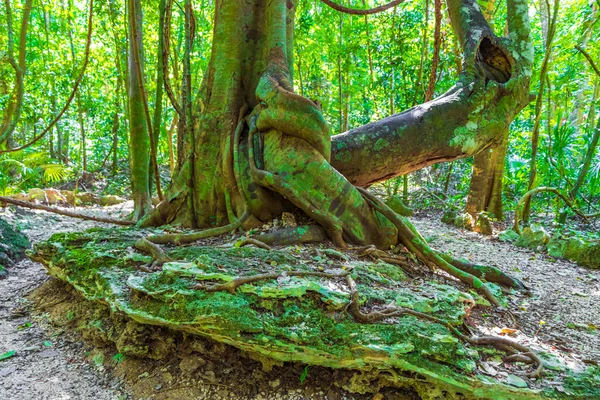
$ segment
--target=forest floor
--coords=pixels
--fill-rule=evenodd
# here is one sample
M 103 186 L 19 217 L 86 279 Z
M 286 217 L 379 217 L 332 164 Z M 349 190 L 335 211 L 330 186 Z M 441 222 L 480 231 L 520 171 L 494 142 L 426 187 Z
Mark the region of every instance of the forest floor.
M 185 367 L 181 359 L 157 362 L 141 361 L 138 367 L 152 369 L 151 374 L 125 375 L 94 360 L 94 348 L 72 332 L 50 325 L 47 315 L 34 309 L 27 295 L 49 279 L 41 264 L 24 259 L 11 269 L 7 278 L 0 281 L 0 355 L 15 349 L 15 356 L 0 362 L 0 399 L 93 399 L 104 400 L 135 398 L 154 399 L 197 398 L 201 399 L 238 398 L 233 389 L 251 380 L 256 388 L 246 398 L 261 399 L 414 399 L 413 394 L 389 391 L 374 395 L 352 395 L 331 385 L 343 372 L 314 367 L 304 383 L 299 379 L 304 367 L 298 364 L 287 364 L 270 372 L 260 371 L 260 363 L 246 359 L 239 352 L 231 351 L 231 367 L 240 371 L 224 371 L 224 361 L 209 361 L 194 373 L 201 378 L 184 382 L 210 382 L 194 391 L 177 391 L 180 387 L 172 383 Z M 525 335 L 533 339 L 535 348 L 558 348 L 571 358 L 593 363 L 600 361 L 600 324 L 597 317 L 600 306 L 600 272 L 582 268 L 571 262 L 560 260 L 487 237 L 442 224 L 439 215 L 421 214 L 413 218 L 415 225 L 434 247 L 475 262 L 494 265 L 524 281 L 532 291 L 530 296 L 519 295 L 509 296 L 512 317 L 500 319 L 484 312 L 474 312 L 472 322 L 480 332 L 516 336 Z M 83 221 L 39 211 L 6 209 L 0 212 L 0 217 L 20 227 L 33 243 L 49 238 L 53 233 L 84 230 L 105 225 L 94 222 Z M 85 212 L 122 219 L 132 208 L 129 202 L 117 206 L 81 209 Z M 506 374 L 506 370 L 490 365 L 479 365 L 488 375 Z M 147 381 L 144 391 L 139 389 L 139 380 Z

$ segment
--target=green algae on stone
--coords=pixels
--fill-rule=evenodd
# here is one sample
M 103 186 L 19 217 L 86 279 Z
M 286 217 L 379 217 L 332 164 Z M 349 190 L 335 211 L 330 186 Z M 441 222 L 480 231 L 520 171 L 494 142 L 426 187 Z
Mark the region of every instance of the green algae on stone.
M 586 240 L 576 237 L 563 237 L 559 235 L 556 235 L 551 238 L 548 244 L 548 252 L 552 257 L 564 258 L 575 262 L 580 265 L 595 269 L 600 268 L 600 240 Z
M 160 332 L 148 334 L 139 329 L 139 323 L 206 337 L 238 348 L 258 359 L 269 359 L 278 362 L 294 361 L 334 368 L 346 368 L 383 376 L 393 386 L 414 388 L 425 398 L 431 393 L 446 393 L 447 398 L 478 398 L 515 399 L 564 397 L 560 392 L 543 393 L 512 387 L 506 383 L 476 375 L 476 365 L 481 349 L 467 345 L 456 339 L 446 327 L 408 315 L 378 324 L 357 323 L 345 310 L 349 295 L 344 279 L 313 276 L 288 277 L 284 271 L 315 271 L 319 265 L 298 258 L 286 250 L 267 251 L 250 247 L 184 247 L 167 250 L 168 255 L 177 261 L 166 263 L 161 272 L 145 273 L 134 268 L 140 262 L 131 257 L 132 245 L 143 232 L 130 229 L 106 229 L 74 234 L 57 234 L 37 245 L 32 257 L 44 263 L 50 274 L 70 284 L 87 299 L 105 304 L 136 322 L 124 330 L 130 333 L 117 339 L 118 350 L 125 354 L 159 358 L 169 351 L 170 343 L 161 343 L 154 354 L 146 344 L 160 342 Z M 343 264 L 351 272 L 359 287 L 361 307 L 369 308 L 391 302 L 445 319 L 456 325 L 462 324 L 467 303 L 471 305 L 474 299 L 451 286 L 433 282 L 422 282 L 417 286 L 408 281 L 402 271 L 388 264 L 348 261 Z M 201 289 L 202 285 L 223 283 L 241 276 L 250 276 L 274 272 L 282 274 L 280 279 L 256 281 L 238 288 L 235 294 L 224 291 L 210 292 Z M 595 374 L 584 375 L 572 373 L 572 387 L 575 394 L 600 395 L 600 389 L 586 384 Z M 86 328 L 109 332 L 108 327 L 99 324 Z

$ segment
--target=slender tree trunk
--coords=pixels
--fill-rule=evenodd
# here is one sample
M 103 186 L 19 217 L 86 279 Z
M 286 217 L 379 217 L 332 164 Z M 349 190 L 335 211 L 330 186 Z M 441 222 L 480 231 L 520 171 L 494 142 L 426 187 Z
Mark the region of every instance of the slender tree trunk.
M 532 190 L 535 186 L 537 175 L 537 155 L 539 144 L 539 136 L 542 110 L 543 98 L 546 80 L 546 76 L 549 68 L 552 52 L 553 42 L 556 30 L 556 24 L 559 8 L 559 0 L 554 0 L 554 5 L 552 15 L 545 42 L 546 49 L 540 73 L 539 87 L 535 110 L 534 123 L 531 140 L 531 149 L 530 170 L 528 186 L 528 191 Z M 523 208 L 523 222 L 529 222 L 531 202 L 529 197 Z
M 162 34 L 164 30 L 165 18 L 165 12 L 166 0 L 160 0 L 159 5 L 159 32 L 162 33 L 158 35 L 157 62 L 156 86 L 153 123 L 154 128 L 152 132 L 154 139 L 151 141 L 152 147 L 151 151 L 157 159 L 158 153 L 158 145 L 162 123 L 162 116 L 163 84 L 164 80 L 163 69 L 163 62 L 164 38 Z M 149 167 L 149 190 L 152 192 L 153 181 L 155 178 L 153 174 L 155 169 L 152 166 L 153 160 L 150 160 L 151 164 Z
M 10 0 L 5 0 L 5 5 L 7 24 L 7 57 L 10 64 L 15 72 L 15 82 L 14 91 L 9 100 L 8 105 L 5 110 L 2 123 L 0 126 L 0 147 L 8 142 L 20 118 L 22 108 L 24 91 L 24 83 L 26 72 L 26 59 L 27 35 L 33 0 L 25 0 L 23 8 L 19 37 L 18 60 L 14 59 L 14 35 L 12 22 L 12 12 Z
M 84 117 L 81 102 L 81 97 L 78 90 L 76 94 L 77 112 L 77 117 L 79 126 L 80 134 L 80 159 L 82 163 L 82 171 L 85 172 L 87 171 L 87 162 L 86 139 L 85 121 Z
M 437 79 L 437 71 L 440 57 L 441 37 L 442 4 L 442 0 L 434 0 L 435 8 L 435 19 L 434 42 L 434 51 L 433 55 L 430 75 L 428 84 L 427 89 L 425 95 L 425 102 L 430 101 L 433 97 L 435 86 Z
M 134 208 L 133 219 L 137 220 L 144 216 L 151 208 L 151 202 L 149 186 L 150 144 L 148 129 L 146 123 L 142 89 L 139 83 L 144 76 L 138 76 L 139 71 L 144 71 L 143 64 L 144 57 L 142 41 L 142 12 L 140 0 L 129 0 L 128 20 L 129 58 L 128 62 L 129 88 L 128 96 L 129 102 L 130 153 L 130 159 L 132 190 L 132 197 L 134 201 Z M 135 65 L 138 61 L 142 65 Z M 135 57 L 136 52 L 140 57 Z

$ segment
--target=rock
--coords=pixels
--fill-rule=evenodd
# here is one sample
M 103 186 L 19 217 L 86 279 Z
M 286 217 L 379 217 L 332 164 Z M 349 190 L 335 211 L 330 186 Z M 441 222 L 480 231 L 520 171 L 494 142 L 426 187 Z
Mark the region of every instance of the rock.
M 539 246 L 546 246 L 550 240 L 550 236 L 541 225 L 533 224 L 532 225 L 523 229 L 521 234 L 515 243 L 518 247 L 525 247 L 534 250 Z
M 73 191 L 65 190 L 61 190 L 61 194 L 66 198 L 67 203 L 71 205 L 75 205 L 76 199 L 76 195 Z
M 38 202 L 45 202 L 46 200 L 46 194 L 44 190 L 42 189 L 35 188 L 29 190 L 28 193 L 27 197 L 27 201 Z
M 193 356 L 188 356 L 183 358 L 179 364 L 179 368 L 183 371 L 181 372 L 190 373 L 195 372 L 203 366 L 208 363 L 201 357 L 192 355 Z
M 25 256 L 25 250 L 30 247 L 29 241 L 24 234 L 14 228 L 5 221 L 0 218 L 0 276 L 4 276 L 6 273 L 6 268 L 12 266 L 17 261 Z
M 498 238 L 500 241 L 507 242 L 512 242 L 510 243 L 517 241 L 519 238 L 519 234 L 517 234 L 513 229 L 509 229 L 504 231 L 503 231 L 498 234 Z
M 442 218 L 441 217 L 441 222 L 451 225 L 454 224 L 454 221 L 457 216 L 457 214 L 456 210 L 450 209 L 445 211 Z
M 122 203 L 126 201 L 127 200 L 123 198 L 115 195 L 106 195 L 108 196 L 103 196 L 98 198 L 96 202 L 98 205 L 103 206 L 107 206 L 114 205 Z
M 587 267 L 595 269 L 600 268 L 600 241 L 587 241 L 581 238 L 573 237 L 566 237 L 556 236 L 551 239 L 548 244 L 548 252 L 551 256 L 559 258 L 565 258 Z
M 491 221 L 487 213 L 483 212 L 477 215 L 476 224 L 475 222 L 474 231 L 475 231 L 484 235 L 492 235 L 493 231 L 493 229 Z
M 96 202 L 96 197 L 93 193 L 89 192 L 80 192 L 76 194 L 77 201 L 78 200 L 84 204 L 92 204 Z
M 51 189 L 46 189 L 44 190 L 45 194 L 45 199 L 47 204 L 52 205 L 59 204 L 63 204 L 67 203 L 67 200 L 65 196 L 61 194 L 61 192 L 55 189 L 49 188 Z
M 475 222 L 473 218 L 470 214 L 465 212 L 466 213 L 457 214 L 453 221 L 455 226 L 469 230 L 473 230 L 474 228 L 474 224 Z

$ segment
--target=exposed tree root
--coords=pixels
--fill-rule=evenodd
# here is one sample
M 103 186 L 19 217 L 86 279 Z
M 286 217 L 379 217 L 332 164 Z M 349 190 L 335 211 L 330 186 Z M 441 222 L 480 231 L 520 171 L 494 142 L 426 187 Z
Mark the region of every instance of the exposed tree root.
M 585 220 L 600 216 L 600 213 L 585 215 L 580 209 L 576 208 L 571 200 L 557 189 L 552 187 L 537 187 L 527 192 L 519 201 L 515 209 L 513 228 L 516 233 L 520 235 L 521 234 L 520 221 L 522 220 L 523 216 L 524 205 L 530 201 L 530 200 L 535 194 L 543 192 L 549 192 L 553 193 L 557 196 L 574 212 L 579 216 Z
M 76 213 L 61 209 L 22 201 L 0 196 L 0 203 L 7 203 L 26 208 L 42 210 L 53 213 L 74 218 L 118 225 L 125 226 L 131 226 L 135 225 L 135 222 L 126 220 L 121 220 L 87 215 Z
M 374 246 L 368 246 L 361 254 L 362 257 L 368 257 L 386 262 L 386 263 L 398 266 L 404 270 L 408 274 L 412 275 L 414 271 L 408 262 L 408 260 L 406 257 L 398 256 L 393 256 L 389 254 L 385 251 L 378 249 Z
M 531 378 L 536 378 L 540 376 L 543 370 L 543 362 L 531 349 L 507 338 L 491 336 L 468 336 L 459 331 L 456 327 L 445 321 L 428 314 L 419 312 L 411 309 L 395 307 L 387 307 L 381 310 L 368 313 L 364 313 L 360 310 L 359 299 L 359 295 L 356 283 L 350 275 L 346 275 L 346 280 L 350 289 L 350 294 L 351 298 L 348 310 L 353 317 L 358 321 L 364 323 L 373 323 L 380 322 L 389 318 L 397 318 L 406 315 L 410 315 L 435 323 L 442 325 L 448 329 L 454 336 L 463 341 L 473 345 L 488 345 L 510 353 L 509 360 L 520 361 L 527 358 L 531 363 L 536 363 L 536 369 L 526 375 Z
M 288 271 L 281 273 L 270 273 L 254 275 L 255 276 L 239 277 L 223 284 L 211 284 L 213 285 L 198 284 L 196 288 L 204 290 L 208 292 L 227 291 L 234 295 L 237 288 L 242 285 L 264 280 L 273 280 L 284 277 L 289 276 L 289 277 L 296 276 L 296 277 L 311 276 L 321 277 L 334 279 L 335 278 L 341 278 L 349 276 L 350 271 L 345 271 L 339 274 L 322 272 L 300 271 Z
M 219 227 L 207 229 L 192 233 L 184 234 L 165 234 L 151 235 L 146 238 L 149 242 L 156 244 L 188 244 L 199 240 L 217 236 L 230 232 L 239 228 L 252 214 L 247 210 L 238 220 L 230 224 Z
M 306 202 L 305 202 L 295 194 L 294 188 L 290 187 L 281 177 L 276 174 L 258 168 L 255 161 L 254 140 L 254 135 L 256 131 L 256 125 L 251 118 L 248 142 L 248 154 L 251 177 L 257 184 L 274 191 L 280 194 L 296 205 L 303 204 L 299 207 L 305 210 L 310 208 L 313 218 L 317 220 L 322 226 L 335 246 L 342 248 L 348 247 L 342 236 L 342 229 L 341 225 L 329 216 L 326 212 L 316 209 Z
M 140 251 L 151 255 L 153 259 L 149 266 L 149 270 L 155 270 L 161 268 L 164 263 L 168 262 L 173 261 L 159 246 L 151 242 L 145 238 L 137 240 L 133 247 Z
M 253 245 L 260 248 L 267 250 L 272 250 L 272 248 L 267 244 L 259 240 L 252 238 L 243 238 L 239 240 L 235 243 L 236 248 L 237 247 L 241 247 L 249 245 Z
M 317 225 L 309 225 L 307 226 L 293 227 L 285 228 L 270 232 L 258 235 L 255 238 L 268 245 L 274 245 L 285 246 L 306 243 L 321 242 L 327 239 L 327 236 L 323 228 Z
M 448 254 L 436 251 L 438 255 L 454 266 L 481 279 L 485 279 L 486 281 L 496 283 L 505 287 L 524 291 L 528 290 L 524 283 L 513 277 L 492 266 L 473 264 L 466 260 L 459 258 L 455 258 Z
M 499 307 L 500 303 L 496 297 L 484 283 L 477 277 L 449 263 L 436 251 L 430 248 L 424 239 L 406 218 L 400 216 L 392 210 L 379 199 L 365 189 L 358 187 L 357 188 L 369 203 L 378 211 L 391 221 L 397 228 L 400 241 L 407 249 L 417 255 L 418 258 L 429 266 L 439 268 L 482 293 L 492 304 Z

